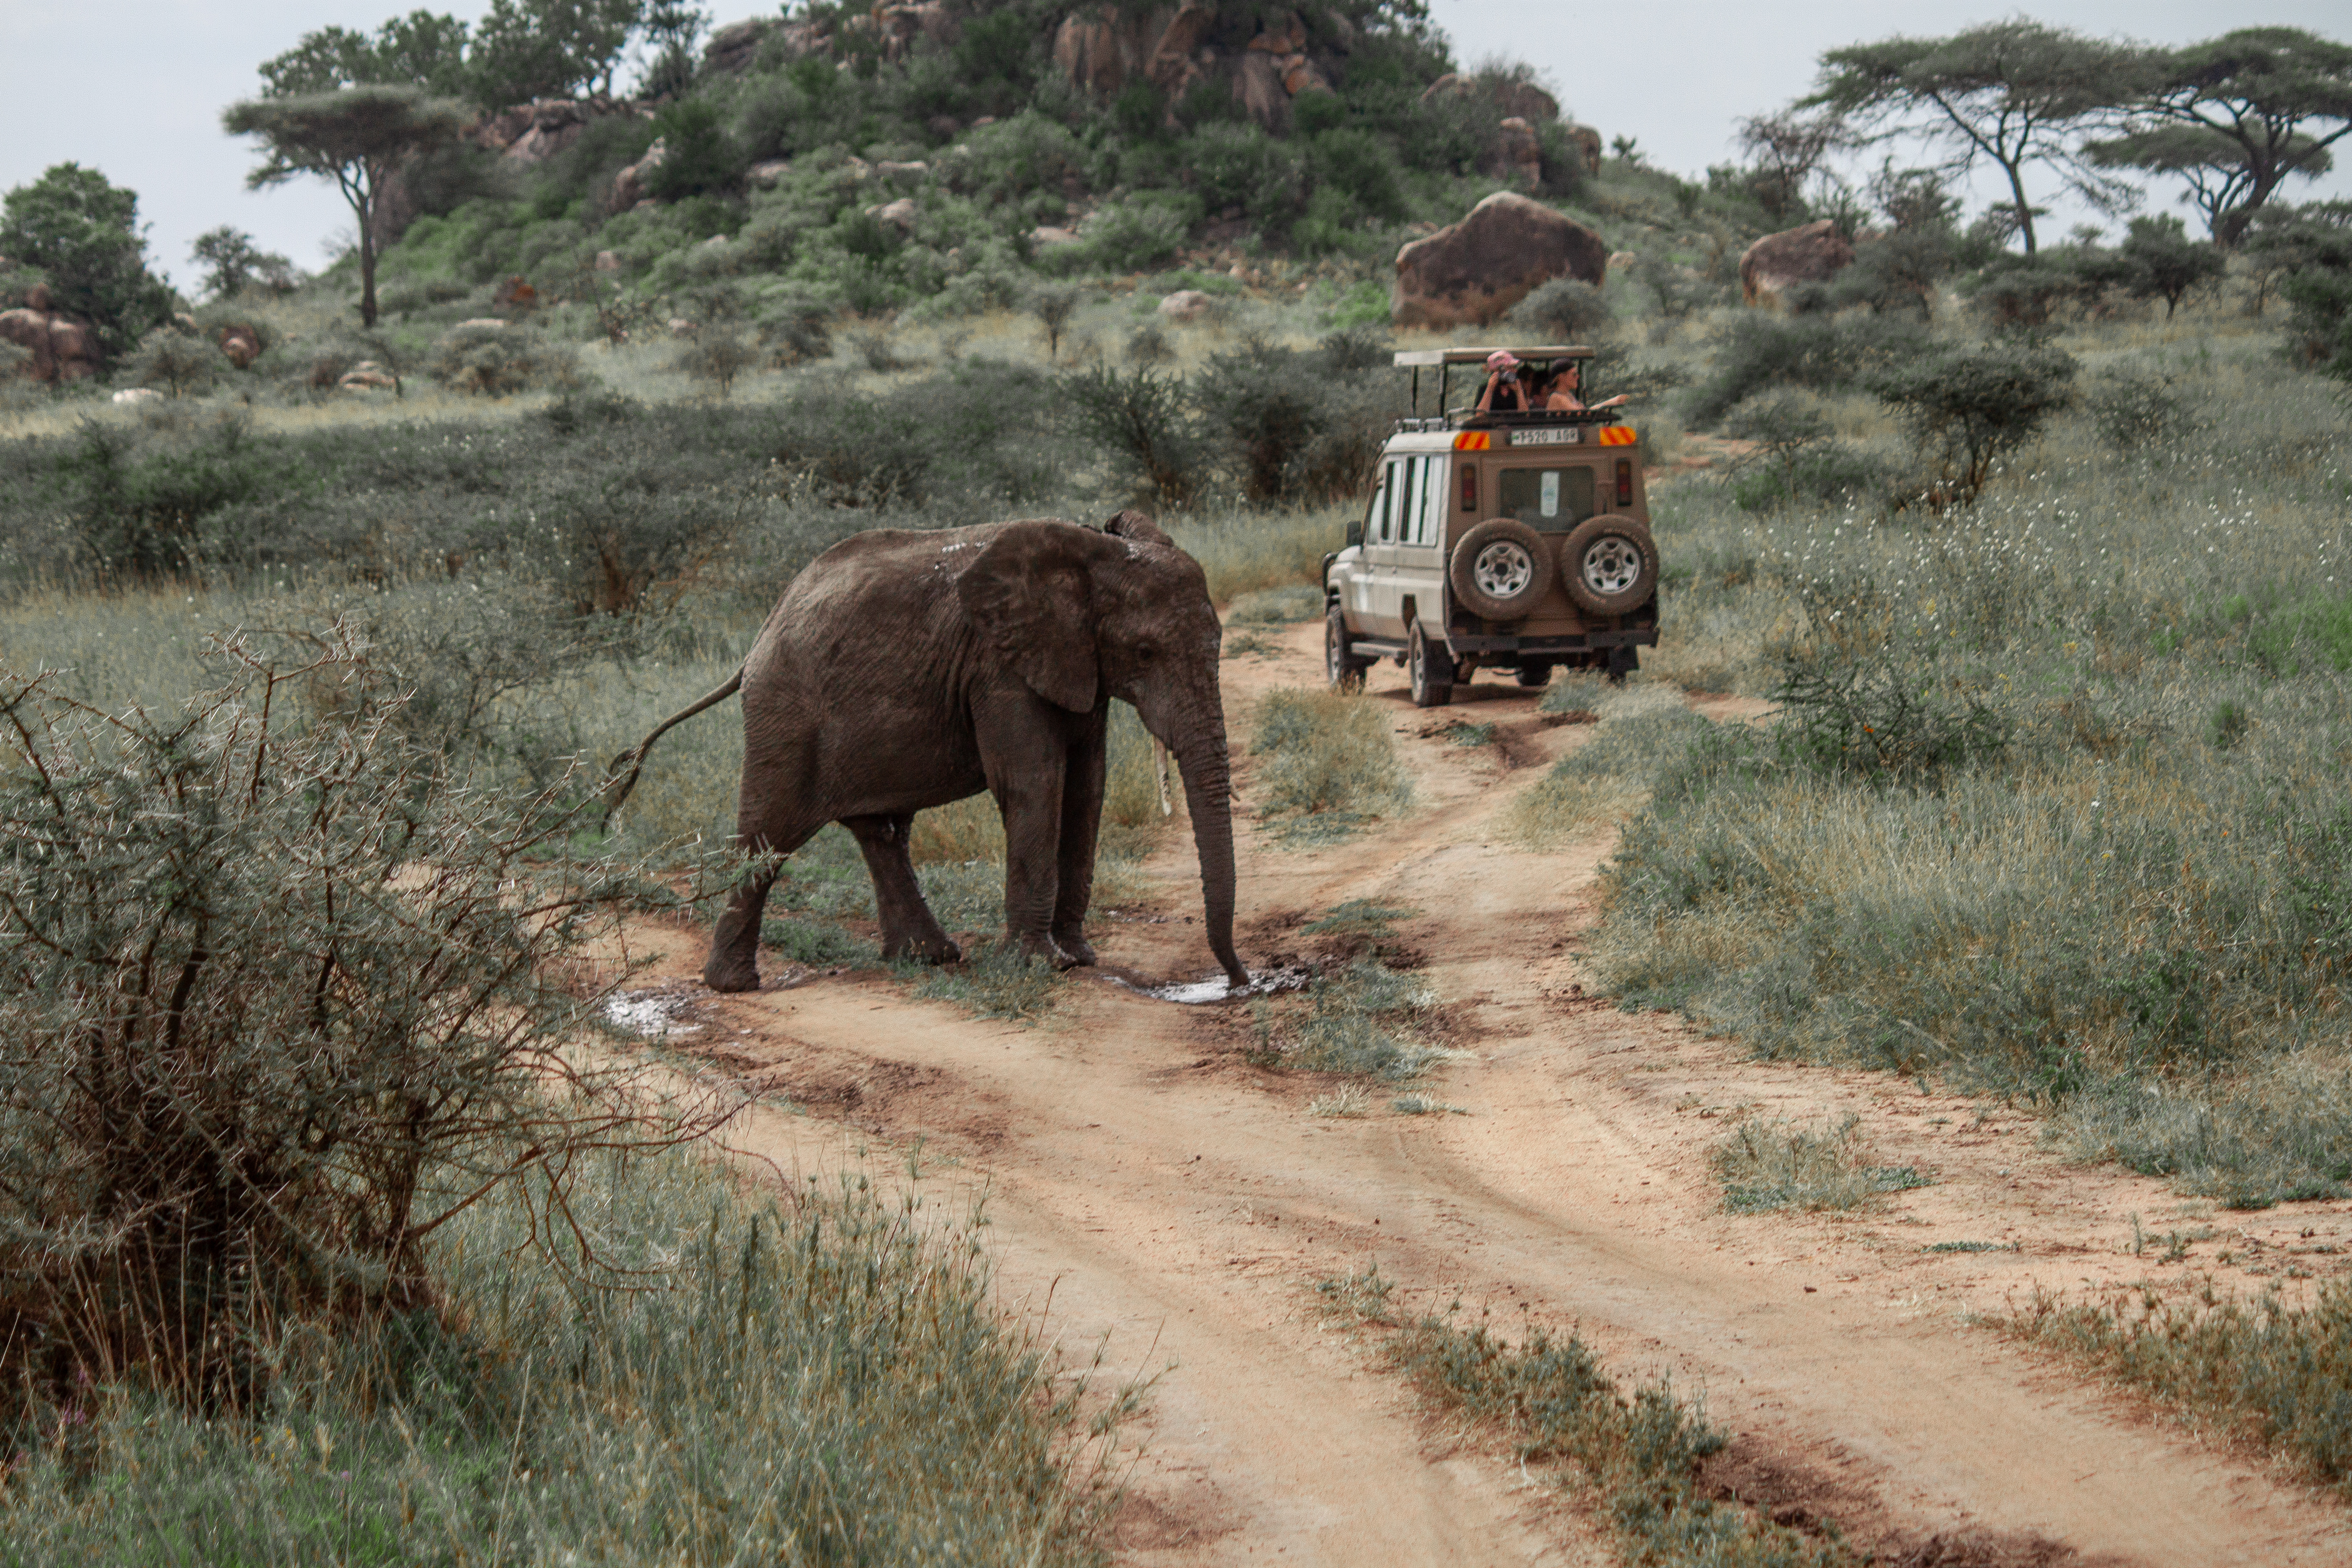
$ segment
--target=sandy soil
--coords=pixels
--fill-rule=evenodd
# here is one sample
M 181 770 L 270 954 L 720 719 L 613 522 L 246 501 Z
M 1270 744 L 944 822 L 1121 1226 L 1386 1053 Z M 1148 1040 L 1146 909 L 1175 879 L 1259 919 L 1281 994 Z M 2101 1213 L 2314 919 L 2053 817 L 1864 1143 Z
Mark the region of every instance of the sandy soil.
M 1314 1310 L 1312 1281 L 1377 1263 L 1411 1305 L 1577 1328 L 1628 1381 L 1667 1373 L 1735 1437 L 1708 1480 L 1800 1528 L 1835 1527 L 1886 1561 L 1917 1563 L 2314 1563 L 2352 1561 L 2352 1530 L 2339 1507 L 1970 1323 L 1970 1315 L 2124 1281 L 2296 1289 L 2346 1262 L 2352 1204 L 2300 1204 L 2246 1216 L 2183 1203 L 2162 1184 L 2053 1158 L 2027 1118 L 1883 1076 L 1760 1063 L 1674 1020 L 1591 999 L 1575 952 L 1609 834 L 1542 855 L 1501 841 L 1496 823 L 1513 793 L 1592 731 L 1539 718 L 1529 695 L 1487 677 L 1434 715 L 1410 708 L 1400 671 L 1371 674 L 1420 790 L 1414 815 L 1337 847 L 1286 851 L 1241 824 L 1243 954 L 1253 964 L 1308 950 L 1295 928 L 1343 899 L 1374 898 L 1423 911 L 1401 925 L 1466 1054 L 1413 1087 L 1467 1113 L 1371 1116 L 1335 1121 L 1307 1109 L 1331 1084 L 1248 1067 L 1245 1011 L 1162 1004 L 1118 983 L 1211 974 L 1182 820 L 1146 868 L 1168 888 L 1156 909 L 1102 921 L 1103 971 L 1079 977 L 1056 1017 L 1038 1029 L 973 1021 L 875 975 L 784 976 L 791 987 L 720 999 L 698 987 L 701 932 L 641 927 L 650 985 L 674 991 L 687 1014 L 671 1044 L 763 1097 L 730 1135 L 791 1181 L 862 1160 L 953 1205 L 982 1192 L 1002 1296 L 1079 1362 L 1155 1378 L 1138 1419 L 1119 1555 L 1133 1564 L 1603 1563 L 1604 1538 L 1559 1489 L 1422 1410 L 1408 1389 Z M 1845 1215 L 1727 1215 L 1706 1153 L 1741 1114 L 1839 1115 L 1854 1112 L 1885 1163 L 1916 1165 L 1936 1183 Z M 1319 626 L 1277 633 L 1280 652 L 1226 664 L 1227 705 L 1238 721 L 1259 691 L 1318 679 Z M 1499 725 L 1497 743 L 1468 749 L 1441 732 L 1455 716 Z M 1697 697 L 1693 705 L 1724 722 L 1754 717 L 1754 703 Z M 2004 1250 L 1927 1252 L 1960 1241 Z

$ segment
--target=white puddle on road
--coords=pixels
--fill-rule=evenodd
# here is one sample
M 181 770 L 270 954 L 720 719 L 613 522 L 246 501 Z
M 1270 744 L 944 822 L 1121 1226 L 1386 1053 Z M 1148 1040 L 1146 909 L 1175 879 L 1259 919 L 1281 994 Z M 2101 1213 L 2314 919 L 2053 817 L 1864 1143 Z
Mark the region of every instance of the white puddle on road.
M 677 1022 L 694 1006 L 694 998 L 688 994 L 656 988 L 615 994 L 605 1003 L 604 1011 L 607 1020 L 618 1027 L 641 1036 L 656 1038 L 698 1033 L 703 1026 Z
M 1189 1005 L 1238 999 L 1304 988 L 1311 977 L 1308 971 L 1297 966 L 1265 971 L 1251 971 L 1247 985 L 1234 988 L 1222 973 L 1197 982 L 1174 982 L 1156 986 L 1139 986 L 1120 979 L 1114 982 L 1152 998 Z

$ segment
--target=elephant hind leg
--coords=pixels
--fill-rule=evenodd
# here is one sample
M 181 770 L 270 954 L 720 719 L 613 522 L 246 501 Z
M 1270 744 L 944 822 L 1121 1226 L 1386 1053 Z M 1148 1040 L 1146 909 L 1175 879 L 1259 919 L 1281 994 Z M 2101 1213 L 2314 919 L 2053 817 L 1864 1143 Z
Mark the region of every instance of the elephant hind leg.
M 823 824 L 741 836 L 746 851 L 763 858 L 738 882 L 716 926 L 703 973 L 705 984 L 714 991 L 728 993 L 757 990 L 761 984 L 757 959 L 764 907 L 774 882 L 782 870 L 782 858 L 801 847 Z
M 912 814 L 891 814 L 843 817 L 841 821 L 858 841 L 875 889 L 877 919 L 882 930 L 884 959 L 911 958 L 927 963 L 952 963 L 962 958 L 961 948 L 945 933 L 923 897 L 909 856 Z

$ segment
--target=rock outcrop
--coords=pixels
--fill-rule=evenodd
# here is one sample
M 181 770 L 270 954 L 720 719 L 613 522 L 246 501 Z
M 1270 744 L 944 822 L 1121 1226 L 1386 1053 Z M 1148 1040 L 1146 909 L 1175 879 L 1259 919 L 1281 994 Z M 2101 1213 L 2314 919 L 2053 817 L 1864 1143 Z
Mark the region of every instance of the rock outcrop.
M 1508 180 L 1531 191 L 1542 184 L 1541 146 L 1536 132 L 1527 120 L 1513 115 L 1501 121 L 1496 143 L 1487 161 L 1486 172 L 1498 178 Z
M 728 75 L 743 69 L 752 62 L 761 43 L 782 24 L 774 17 L 753 17 L 717 29 L 703 47 L 703 62 L 706 71 Z
M 1544 205 L 1512 192 L 1498 192 L 1479 202 L 1462 221 L 1402 247 L 1396 258 L 1391 316 L 1397 327 L 1437 327 L 1493 322 L 1540 284 L 1554 278 L 1569 276 L 1599 287 L 1604 283 L 1609 249 L 1599 235 Z
M 645 154 L 636 162 L 622 169 L 614 176 L 606 199 L 606 210 L 615 214 L 626 211 L 651 198 L 645 186 L 646 178 L 667 158 L 666 139 L 657 138 Z
M 1748 305 L 1772 304 L 1790 288 L 1801 283 L 1825 281 L 1853 262 L 1853 248 L 1830 220 L 1824 219 L 1759 238 L 1743 253 L 1738 268 L 1744 299 Z
M 629 111 L 608 100 L 594 97 L 587 100 L 539 100 L 486 118 L 473 130 L 473 141 L 515 164 L 526 166 L 545 162 L 573 145 L 593 120 Z
M 1159 303 L 1157 310 L 1159 314 L 1171 322 L 1190 323 L 1209 315 L 1216 306 L 1213 297 L 1204 291 L 1196 289 L 1181 289 L 1165 296 Z
M 1482 92 L 1493 100 L 1506 118 L 1516 117 L 1536 125 L 1558 120 L 1561 116 L 1559 103 L 1547 92 L 1528 81 L 1449 73 L 1435 79 L 1421 95 L 1424 104 L 1445 96 L 1466 96 Z
M 1259 126 L 1279 134 L 1290 125 L 1290 102 L 1305 92 L 1329 91 L 1354 41 L 1353 27 L 1335 12 L 1318 13 L 1313 26 L 1297 11 L 1275 10 L 1258 16 L 1239 13 L 1229 18 L 1212 0 L 1185 0 L 1182 5 L 1138 10 L 1113 4 L 1088 5 L 1068 15 L 1055 32 L 1053 49 L 1056 65 L 1077 85 L 1098 99 L 1114 96 L 1137 80 L 1147 81 L 1160 90 L 1171 110 L 1202 84 L 1222 85 Z
M 87 321 L 56 310 L 50 291 L 44 284 L 28 289 L 24 307 L 0 312 L 0 340 L 16 344 L 31 355 L 22 369 L 26 378 L 48 383 L 73 382 L 95 377 L 100 372 L 100 351 L 94 331 Z

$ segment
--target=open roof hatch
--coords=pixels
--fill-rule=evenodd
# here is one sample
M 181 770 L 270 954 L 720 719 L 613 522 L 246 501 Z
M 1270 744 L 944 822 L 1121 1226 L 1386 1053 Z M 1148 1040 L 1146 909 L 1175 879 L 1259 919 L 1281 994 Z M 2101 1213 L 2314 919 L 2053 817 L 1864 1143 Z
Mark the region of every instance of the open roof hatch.
M 1598 351 L 1588 345 L 1491 345 L 1394 351 L 1392 361 L 1394 367 L 1412 369 L 1412 416 L 1420 417 L 1420 390 L 1423 369 L 1434 367 L 1438 372 L 1437 416 L 1441 421 L 1447 416 L 1446 400 L 1452 369 L 1462 364 L 1480 366 L 1500 348 L 1526 363 L 1543 363 L 1569 360 L 1591 360 Z

